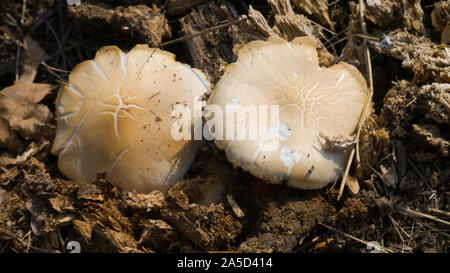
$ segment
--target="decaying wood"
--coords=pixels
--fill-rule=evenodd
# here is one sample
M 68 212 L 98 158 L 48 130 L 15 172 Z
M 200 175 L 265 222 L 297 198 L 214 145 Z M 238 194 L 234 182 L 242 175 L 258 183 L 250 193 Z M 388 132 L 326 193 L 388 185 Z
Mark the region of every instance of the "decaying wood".
M 276 0 L 268 0 L 275 19 L 272 28 L 261 13 L 250 6 L 248 15 L 239 16 L 233 4 L 225 1 L 219 1 L 215 3 L 208 3 L 197 6 L 191 13 L 180 19 L 181 27 L 184 35 L 192 35 L 218 25 L 224 22 L 228 22 L 243 18 L 249 19 L 237 25 L 233 25 L 223 29 L 206 33 L 201 36 L 194 37 L 185 41 L 193 60 L 193 65 L 199 68 L 208 75 L 211 80 L 215 82 L 221 77 L 226 64 L 236 61 L 236 55 L 239 48 L 244 44 L 250 41 L 258 39 L 265 39 L 270 36 L 277 35 L 286 39 L 291 40 L 296 37 L 308 35 L 316 37 L 318 40 L 324 37 L 322 33 L 323 28 L 304 16 L 294 12 L 288 1 Z M 318 47 L 319 59 L 320 65 L 331 65 L 336 58 L 328 52 L 319 40 Z
M 119 31 L 128 36 L 135 37 L 153 46 L 157 46 L 161 44 L 163 38 L 167 38 L 171 36 L 171 31 L 166 18 L 161 12 L 159 8 L 155 7 L 151 8 L 145 5 L 127 6 L 121 6 L 114 8 L 105 4 L 94 3 L 83 3 L 83 5 L 67 7 L 69 14 L 78 24 L 82 23 L 94 29 L 100 25 L 110 27 L 113 33 Z
M 334 25 L 330 19 L 328 11 L 328 0 L 291 0 L 293 6 L 300 11 L 312 16 L 316 18 L 320 21 L 321 24 L 325 24 L 329 26 L 333 29 L 334 29 Z
M 195 203 L 190 199 L 195 199 L 195 196 L 191 196 L 187 194 L 198 187 L 198 181 L 192 180 L 180 181 L 168 191 L 167 201 L 161 211 L 161 217 L 166 221 L 174 226 L 187 238 L 193 243 L 202 249 L 207 250 L 217 250 L 218 247 L 228 249 L 230 245 L 242 231 L 242 224 L 236 217 L 232 215 L 232 211 L 227 211 L 222 204 L 212 204 L 208 206 Z
M 199 68 L 208 75 L 208 76 L 214 83 L 219 79 L 223 72 L 225 65 L 234 61 L 235 57 L 232 50 L 233 46 L 238 43 L 244 42 L 244 38 L 239 35 L 238 26 L 230 26 L 230 27 L 212 32 L 186 40 L 186 44 L 192 57 L 193 66 Z M 209 3 L 200 5 L 193 9 L 191 13 L 180 19 L 181 28 L 184 35 L 191 35 L 209 28 L 213 27 L 222 23 L 237 20 L 239 16 L 235 8 L 231 3 L 224 1 L 218 1 L 218 3 Z
M 379 0 L 377 1 L 365 1 L 366 11 L 365 18 L 383 28 L 387 28 L 400 22 L 404 25 L 402 26 L 409 31 L 421 34 L 425 34 L 425 28 L 423 24 L 424 11 L 422 10 L 421 1 L 419 0 L 401 0 L 397 1 L 385 0 Z
M 450 49 L 445 46 L 440 46 L 432 42 L 429 38 L 408 33 L 404 31 L 396 30 L 391 32 L 387 35 L 390 40 L 390 44 L 387 48 L 380 43 L 376 43 L 374 48 L 379 51 L 401 61 L 402 61 L 402 67 L 414 73 L 413 83 L 418 84 L 432 80 L 437 83 L 450 83 Z
M 227 195 L 227 200 L 229 204 L 232 208 L 236 216 L 240 218 L 244 216 L 244 214 L 243 212 L 237 203 L 232 195 L 228 194 Z

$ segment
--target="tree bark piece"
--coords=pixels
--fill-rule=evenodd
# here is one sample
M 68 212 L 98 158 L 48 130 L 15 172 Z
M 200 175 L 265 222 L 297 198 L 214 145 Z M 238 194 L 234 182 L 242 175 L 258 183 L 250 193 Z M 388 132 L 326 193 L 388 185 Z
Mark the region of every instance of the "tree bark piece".
M 235 56 L 232 50 L 233 46 L 238 43 L 244 42 L 245 39 L 240 35 L 239 26 L 229 26 L 229 27 L 218 30 L 186 40 L 186 44 L 191 54 L 194 67 L 200 68 L 213 82 L 217 82 L 221 75 L 226 64 L 235 61 Z M 228 22 L 239 19 L 239 16 L 232 4 L 225 1 L 219 1 L 216 3 L 209 3 L 200 5 L 189 14 L 180 19 L 182 32 L 186 35 L 191 35 L 212 27 Z

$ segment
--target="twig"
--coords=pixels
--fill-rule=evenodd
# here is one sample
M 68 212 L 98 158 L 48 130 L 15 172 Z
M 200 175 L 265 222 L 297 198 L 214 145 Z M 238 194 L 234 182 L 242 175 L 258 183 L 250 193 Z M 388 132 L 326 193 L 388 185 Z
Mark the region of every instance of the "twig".
M 29 253 L 30 248 L 31 244 L 31 231 L 27 231 L 29 232 L 24 236 L 24 238 L 27 237 L 27 241 L 26 244 L 27 242 L 26 251 L 24 252 Z
M 391 215 L 389 215 L 389 219 L 391 220 L 392 224 L 403 244 L 405 243 L 405 240 L 402 235 L 399 229 L 398 223 L 395 221 Z
M 350 26 L 347 26 L 347 27 L 332 37 L 324 43 L 324 47 L 325 46 L 330 43 L 341 35 L 343 34 L 350 29 Z
M 60 82 L 66 82 L 66 80 L 65 80 L 56 73 L 53 71 L 56 71 L 66 73 L 71 73 L 68 71 L 55 68 L 52 67 L 47 64 L 43 61 L 42 60 L 41 65 L 42 65 L 46 68 L 49 73 L 56 77 L 59 81 Z
M 338 3 L 340 0 L 337 0 L 333 2 L 328 4 L 329 7 Z
M 56 68 L 49 65 L 44 62 L 46 61 L 42 61 L 41 64 L 45 67 L 51 70 L 64 73 L 70 73 L 70 71 Z
M 376 38 L 360 34 L 353 34 L 342 38 L 337 41 L 332 43 L 329 45 L 325 45 L 325 44 L 329 43 L 329 41 L 333 40 L 333 38 L 325 43 L 324 44 L 324 45 L 328 50 L 328 48 L 333 47 L 337 44 L 342 42 L 346 40 L 350 37 L 352 38 L 354 37 L 364 39 L 378 40 Z
M 450 218 L 450 212 L 440 210 L 436 209 L 434 209 L 430 208 L 429 210 L 428 208 L 428 212 L 429 212 L 441 215 L 445 217 Z
M 356 160 L 358 164 L 360 163 L 359 142 L 359 138 L 362 126 L 367 115 L 367 110 L 369 109 L 369 105 L 372 99 L 373 93 L 373 83 L 372 68 L 370 55 L 370 51 L 367 45 L 367 37 L 369 37 L 367 33 L 367 29 L 364 17 L 365 9 L 365 5 L 363 0 L 359 0 L 360 8 L 360 15 L 361 29 L 364 36 L 363 41 L 363 46 L 365 51 L 366 65 L 367 72 L 369 76 L 369 93 L 366 99 L 366 101 L 363 109 L 362 114 L 358 122 L 358 130 L 356 136 Z
M 22 5 L 21 19 L 20 21 L 22 25 L 25 23 L 24 16 L 25 18 L 25 13 L 27 5 L 27 0 L 23 0 Z
M 331 34 L 336 35 L 337 33 L 323 26 L 318 23 L 314 22 L 314 21 L 307 18 L 306 19 L 315 25 L 330 33 Z
M 450 238 L 450 234 L 446 232 L 450 231 L 450 230 L 444 229 L 437 229 L 428 224 L 427 224 L 424 222 L 418 222 L 417 224 L 423 227 L 427 227 L 428 228 L 434 232 L 437 232 L 448 238 Z M 430 231 L 425 230 L 423 231 L 416 232 L 419 233 L 426 233 Z
M 428 180 L 426 179 L 425 178 L 420 172 L 413 162 L 407 157 L 406 158 L 407 160 L 419 176 L 424 182 L 430 191 L 432 191 L 432 189 L 430 185 L 429 184 Z
M 187 40 L 197 36 L 217 30 L 223 28 L 236 24 L 238 24 L 248 19 L 247 17 L 243 18 L 242 18 L 226 23 L 203 30 L 199 32 L 184 36 L 161 44 L 161 48 L 166 47 L 173 44 Z
M 6 243 L 2 248 L 1 250 L 0 248 L 0 253 L 3 253 L 6 248 L 10 245 L 11 241 L 7 241 Z
M 16 240 L 25 247 L 29 246 L 28 245 L 28 244 L 14 234 L 5 229 L 4 229 L 0 227 L 0 235 L 1 233 L 5 234 L 11 238 Z M 51 252 L 50 250 L 34 247 L 30 245 L 30 249 L 37 251 L 46 253 Z
M 335 46 L 336 45 L 348 39 L 348 37 L 344 37 L 340 39 L 335 42 L 334 42 L 329 45 L 325 46 L 326 49 L 328 49 Z
M 393 253 L 393 251 L 384 247 L 370 244 L 370 242 L 363 240 L 344 232 L 336 229 L 332 227 L 322 223 L 318 223 L 321 225 L 331 230 L 343 235 L 348 238 L 352 239 L 356 241 L 366 245 L 366 246 L 370 246 L 375 248 L 380 251 L 386 253 Z
M 227 200 L 230 206 L 231 206 L 233 211 L 238 218 L 242 218 L 244 215 L 243 211 L 241 209 L 237 203 L 232 195 L 228 194 L 227 195 Z
M 55 40 L 57 45 L 60 52 L 64 52 L 64 48 L 60 41 L 56 32 L 49 22 L 45 22 L 47 26 L 47 27 L 50 31 L 54 37 Z M 67 68 L 65 56 L 64 54 L 60 54 L 62 55 L 63 65 L 64 69 L 66 69 Z
M 368 38 L 367 30 L 364 18 L 364 14 L 365 8 L 363 0 L 359 0 L 360 8 L 360 17 L 361 27 L 363 34 L 363 44 L 365 51 L 365 55 L 366 61 L 367 71 L 369 75 L 369 91 L 362 111 L 357 124 L 357 130 L 355 135 L 354 140 L 356 144 L 355 148 L 353 148 L 351 153 L 348 159 L 346 170 L 343 176 L 341 183 L 340 189 L 337 200 L 339 200 L 342 195 L 345 186 L 345 182 L 347 175 L 355 154 L 356 152 L 356 161 L 358 165 L 360 163 L 359 148 L 359 141 L 361 129 L 367 115 L 367 111 L 371 102 L 373 93 L 373 82 L 371 65 L 370 52 L 367 46 L 367 36 Z
M 351 164 L 352 163 L 355 152 L 355 148 L 354 147 L 351 151 L 343 177 L 341 181 L 340 188 L 337 199 L 338 202 L 342 196 L 343 192 L 346 182 L 345 182 L 349 172 Z
M 21 48 L 22 46 L 19 40 L 16 40 L 17 45 L 16 60 L 16 65 L 15 70 L 16 68 L 15 75 L 15 82 L 19 82 L 20 66 Z
M 401 213 L 412 216 L 429 219 L 439 223 L 444 224 L 450 226 L 450 222 L 443 220 L 431 215 L 415 211 L 408 208 L 405 208 L 397 206 L 395 207 L 400 210 Z

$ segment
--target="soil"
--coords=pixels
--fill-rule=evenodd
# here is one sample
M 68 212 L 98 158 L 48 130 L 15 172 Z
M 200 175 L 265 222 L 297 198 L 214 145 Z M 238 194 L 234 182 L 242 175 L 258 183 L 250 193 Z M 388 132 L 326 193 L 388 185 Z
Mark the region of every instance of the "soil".
M 80 5 L 69 6 L 65 0 L 23 1 L 4 0 L 0 2 L 0 188 L 0 252 L 67 252 L 68 241 L 79 241 L 84 252 L 371 252 L 368 242 L 377 241 L 385 252 L 448 252 L 450 228 L 450 51 L 449 42 L 450 1 L 389 0 L 367 1 L 361 20 L 359 1 L 292 1 L 271 0 L 252 1 L 194 0 L 102 1 L 82 0 Z M 214 84 L 220 79 L 226 64 L 235 61 L 237 49 L 248 41 L 266 38 L 271 35 L 278 35 L 288 40 L 309 34 L 320 40 L 318 49 L 321 65 L 329 65 L 342 60 L 354 64 L 374 86 L 373 106 L 361 129 L 358 154 L 352 164 L 342 198 L 338 200 L 340 180 L 320 190 L 304 191 L 281 185 L 268 184 L 233 166 L 212 142 L 204 141 L 192 169 L 167 193 L 156 191 L 146 194 L 123 192 L 105 179 L 101 172 L 93 183 L 81 184 L 70 181 L 59 172 L 56 158 L 50 151 L 56 128 L 54 103 L 58 85 L 67 80 L 68 72 L 80 61 L 92 58 L 98 49 L 106 45 L 117 45 L 125 52 L 140 42 L 176 53 L 177 59 L 202 70 Z M 372 69 L 367 69 L 366 47 L 370 54 Z M 366 30 L 361 29 L 361 21 L 365 22 Z

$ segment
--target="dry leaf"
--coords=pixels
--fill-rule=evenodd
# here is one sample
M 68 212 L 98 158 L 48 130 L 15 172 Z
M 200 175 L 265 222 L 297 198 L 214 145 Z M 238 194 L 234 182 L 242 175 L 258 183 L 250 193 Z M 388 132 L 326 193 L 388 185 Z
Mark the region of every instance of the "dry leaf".
M 35 83 L 17 83 L 0 91 L 0 117 L 4 119 L 8 122 L 9 128 L 17 132 L 25 139 L 39 139 L 40 133 L 40 129 L 43 127 L 50 116 L 50 111 L 47 106 L 41 104 L 37 104 L 48 92 L 54 88 L 52 85 Z M 0 133 L 3 133 L 11 138 L 15 137 L 5 130 Z M 1 143 L 0 145 L 6 146 L 6 143 Z M 9 149 L 13 152 L 18 149 Z
M 328 1 L 326 0 L 291 0 L 293 6 L 300 11 L 312 16 L 320 20 L 321 24 L 327 24 L 333 31 L 334 29 L 334 25 L 332 21 L 330 19 L 328 11 Z
M 16 153 L 20 153 L 23 149 L 23 145 L 21 141 L 19 139 L 16 133 L 12 130 L 10 128 L 7 120 L 0 117 L 0 148 L 5 148 L 11 151 Z
M 11 86 L 7 87 L 0 91 L 0 147 L 15 153 L 20 153 L 23 149 L 23 144 L 19 138 L 17 132 L 23 139 L 39 139 L 41 130 L 44 126 L 51 114 L 47 106 L 37 103 L 43 99 L 54 86 L 42 83 L 33 83 L 36 75 L 39 64 L 48 57 L 44 50 L 29 36 L 26 36 L 24 40 L 24 51 L 21 58 L 22 74 L 18 82 Z
M 43 49 L 39 45 L 39 44 L 32 39 L 28 34 L 24 39 L 23 44 L 25 49 L 22 55 L 21 59 L 22 73 L 20 77 L 19 82 L 26 83 L 32 83 L 34 80 L 37 73 L 37 69 L 40 63 L 50 58 Z

